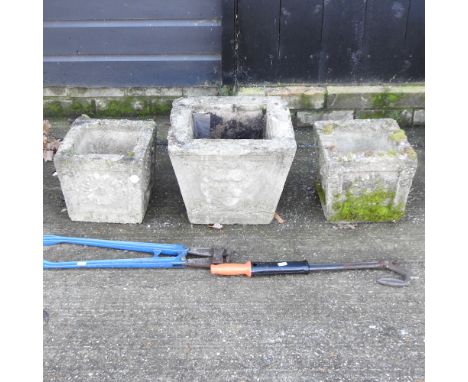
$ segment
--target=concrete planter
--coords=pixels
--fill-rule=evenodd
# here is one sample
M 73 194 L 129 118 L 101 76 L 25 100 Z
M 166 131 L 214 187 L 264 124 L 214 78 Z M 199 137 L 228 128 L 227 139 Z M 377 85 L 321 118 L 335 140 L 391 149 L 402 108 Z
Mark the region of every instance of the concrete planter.
M 314 132 L 319 155 L 320 182 L 317 183 L 317 189 L 327 220 L 335 222 L 365 222 L 398 221 L 404 214 L 407 198 L 417 166 L 417 154 L 408 142 L 404 132 L 393 119 L 372 119 L 370 120 L 335 121 L 322 121 L 314 123 Z
M 156 128 L 154 121 L 102 120 L 81 117 L 75 120 L 56 154 L 54 161 L 65 199 L 69 216 L 74 221 L 110 222 L 115 223 L 141 223 L 144 217 L 150 196 L 154 167 L 154 139 Z
M 168 138 L 169 154 L 184 200 L 190 222 L 196 224 L 222 223 L 227 224 L 269 224 L 272 220 L 296 151 L 296 144 L 289 111 L 284 102 L 277 98 L 239 96 L 237 97 L 199 97 L 180 99 L 174 102 L 171 114 L 171 126 Z

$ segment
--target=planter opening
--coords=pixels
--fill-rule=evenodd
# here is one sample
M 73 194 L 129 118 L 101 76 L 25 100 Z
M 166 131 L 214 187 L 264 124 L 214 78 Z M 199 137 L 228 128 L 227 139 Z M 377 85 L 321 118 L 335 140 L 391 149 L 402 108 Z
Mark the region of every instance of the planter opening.
M 239 111 L 239 114 L 242 115 L 242 119 L 238 118 L 237 113 L 233 112 L 221 114 L 217 114 L 209 112 L 205 113 L 200 113 L 196 112 L 192 113 L 193 119 L 193 131 L 195 139 L 264 139 L 266 124 L 265 112 L 261 110 L 257 112 L 251 112 Z
M 138 140 L 139 134 L 136 132 L 114 130 L 110 129 L 104 134 L 100 131 L 86 131 L 86 134 L 81 134 L 76 143 L 76 153 L 80 155 L 93 154 L 101 154 L 105 155 L 109 154 L 126 155 L 131 152 L 133 152 Z

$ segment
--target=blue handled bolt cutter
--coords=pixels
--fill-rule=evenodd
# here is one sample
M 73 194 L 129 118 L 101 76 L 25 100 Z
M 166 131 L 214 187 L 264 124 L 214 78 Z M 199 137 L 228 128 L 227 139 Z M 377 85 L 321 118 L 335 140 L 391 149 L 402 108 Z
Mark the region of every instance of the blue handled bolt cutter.
M 147 253 L 152 254 L 152 257 L 142 258 L 133 258 L 98 260 L 76 261 L 68 261 L 58 262 L 43 260 L 43 269 L 65 269 L 88 268 L 183 268 L 187 267 L 204 268 L 209 268 L 213 264 L 221 264 L 229 261 L 231 253 L 226 249 L 206 248 L 192 249 L 180 244 L 164 244 L 140 242 L 120 241 L 58 236 L 54 235 L 43 235 L 43 246 L 50 246 L 60 244 L 70 244 L 106 248 Z

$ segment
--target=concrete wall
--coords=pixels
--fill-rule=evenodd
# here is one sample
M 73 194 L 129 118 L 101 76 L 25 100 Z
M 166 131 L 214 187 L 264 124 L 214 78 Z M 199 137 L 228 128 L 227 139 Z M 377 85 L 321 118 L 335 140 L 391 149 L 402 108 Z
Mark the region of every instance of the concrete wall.
M 301 85 L 241 87 L 237 88 L 218 86 L 155 88 L 98 88 L 50 87 L 44 88 L 44 117 L 75 117 L 83 113 L 90 116 L 109 117 L 150 117 L 160 114 L 169 114 L 173 100 L 178 97 L 197 96 L 261 95 L 282 97 L 288 104 L 294 118 L 297 118 L 297 126 L 310 126 L 315 120 L 361 118 L 393 118 L 402 126 L 415 126 L 424 125 L 425 103 L 425 86 L 421 84 L 406 84 L 400 85 L 388 84 L 375 86 L 359 86 L 353 85 L 331 86 Z

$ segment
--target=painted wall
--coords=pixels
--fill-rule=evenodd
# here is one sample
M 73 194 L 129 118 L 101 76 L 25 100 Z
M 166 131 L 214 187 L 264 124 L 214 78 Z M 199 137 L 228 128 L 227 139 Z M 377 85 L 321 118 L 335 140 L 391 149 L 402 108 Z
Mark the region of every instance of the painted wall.
M 216 0 L 44 0 L 44 86 L 79 86 L 90 87 L 113 86 L 167 86 L 213 84 L 221 82 L 221 2 Z
M 265 83 L 364 83 L 424 81 L 424 16 L 425 0 L 79 0 L 44 0 L 44 86 L 108 87 L 151 87 Z

